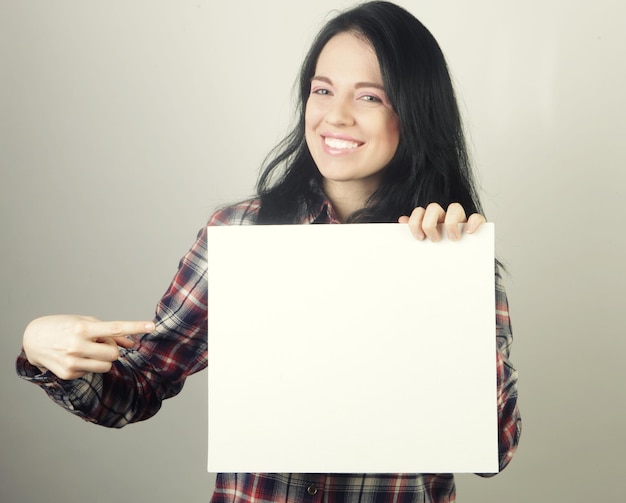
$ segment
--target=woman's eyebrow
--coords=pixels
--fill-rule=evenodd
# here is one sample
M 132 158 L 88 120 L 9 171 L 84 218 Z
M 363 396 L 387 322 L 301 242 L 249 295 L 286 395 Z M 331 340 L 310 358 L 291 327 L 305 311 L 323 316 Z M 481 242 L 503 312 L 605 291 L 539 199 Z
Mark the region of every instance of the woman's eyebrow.
M 322 76 L 318 75 L 316 75 L 312 77 L 311 80 L 312 81 L 316 80 L 328 83 L 330 85 L 332 85 L 332 80 L 327 77 Z
M 372 82 L 360 82 L 355 84 L 355 88 L 359 89 L 360 88 L 364 88 L 368 87 L 375 88 L 385 91 L 384 85 Z M 330 85 L 334 85 L 331 79 L 327 77 L 319 75 L 312 76 L 311 82 L 315 80 L 324 82 Z
M 380 90 L 385 91 L 384 85 L 380 84 L 371 82 L 360 82 L 362 83 L 357 83 L 354 88 L 361 88 L 368 87 L 380 89 Z

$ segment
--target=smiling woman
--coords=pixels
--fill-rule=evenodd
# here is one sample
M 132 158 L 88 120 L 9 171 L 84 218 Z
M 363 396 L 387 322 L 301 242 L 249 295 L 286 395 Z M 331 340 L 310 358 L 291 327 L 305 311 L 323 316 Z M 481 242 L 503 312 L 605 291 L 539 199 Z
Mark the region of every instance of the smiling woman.
M 254 198 L 216 211 L 207 225 L 306 224 L 338 224 L 346 222 L 402 222 L 417 239 L 440 240 L 438 224 L 444 224 L 452 240 L 461 238 L 459 223 L 465 223 L 464 232 L 472 233 L 484 222 L 467 159 L 458 110 L 446 63 L 438 44 L 425 27 L 407 11 L 389 2 L 369 2 L 341 13 L 323 27 L 305 59 L 301 71 L 296 126 L 269 156 Z M 207 367 L 207 229 L 203 227 L 159 304 L 153 322 L 104 322 L 87 316 L 50 316 L 33 320 L 24 332 L 23 349 L 17 361 L 18 374 L 42 387 L 53 400 L 81 418 L 109 427 L 119 427 L 149 418 L 161 408 L 162 401 L 180 393 L 187 377 Z M 311 496 L 328 501 L 384 501 L 441 503 L 455 501 L 455 488 L 453 474 L 231 474 L 219 474 L 212 502 L 301 501 Z M 506 295 L 497 268 L 495 276 L 497 397 L 498 401 L 499 468 L 505 468 L 515 452 L 520 434 L 520 418 L 517 406 L 517 373 L 508 358 L 512 340 Z
M 370 44 L 356 33 L 346 32 L 335 36 L 324 47 L 317 62 L 316 73 L 311 82 L 311 94 L 306 104 L 305 121 L 305 136 L 310 153 L 323 179 L 324 191 L 333 202 L 339 219 L 345 221 L 350 214 L 365 206 L 369 197 L 380 185 L 384 169 L 395 155 L 399 141 L 399 124 L 397 116 L 386 94 L 376 54 Z
M 458 106 L 444 56 L 437 42 L 422 23 L 404 9 L 386 2 L 370 2 L 336 17 L 324 26 L 314 41 L 302 65 L 299 81 L 298 121 L 291 133 L 269 156 L 257 187 L 262 200 L 258 223 L 295 223 L 308 205 L 315 204 L 320 189 L 337 191 L 337 180 L 349 181 L 357 173 L 347 169 L 348 164 L 365 175 L 359 183 L 344 184 L 331 201 L 339 219 L 346 222 L 396 222 L 400 216 L 411 215 L 413 209 L 436 203 L 426 215 L 427 227 L 445 219 L 445 211 L 451 203 L 458 203 L 463 209 L 460 219 L 481 211 L 468 159 Z M 419 214 L 410 223 L 416 237 L 422 237 L 423 215 Z M 336 140 L 354 141 L 355 151 L 343 153 L 347 144 L 338 144 Z

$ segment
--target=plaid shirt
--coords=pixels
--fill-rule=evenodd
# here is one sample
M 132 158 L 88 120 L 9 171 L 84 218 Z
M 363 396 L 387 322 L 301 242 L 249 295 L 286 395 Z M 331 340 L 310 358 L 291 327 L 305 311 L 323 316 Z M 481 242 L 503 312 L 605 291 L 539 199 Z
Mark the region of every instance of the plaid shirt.
M 122 355 L 109 372 L 104 374 L 89 374 L 72 381 L 63 381 L 48 372 L 42 374 L 27 361 L 23 351 L 16 363 L 18 375 L 41 386 L 53 400 L 69 411 L 88 421 L 111 427 L 121 427 L 129 423 L 147 419 L 158 411 L 163 400 L 179 393 L 187 376 L 204 369 L 207 364 L 207 294 L 206 227 L 199 232 L 196 242 L 180 262 L 178 271 L 156 310 L 156 331 L 138 337 L 133 348 L 121 351 Z M 455 486 L 452 474 L 218 474 L 213 503 L 232 502 L 319 502 L 400 503 L 409 502 L 442 503 L 455 501 Z M 502 470 L 509 462 L 517 446 L 521 430 L 521 423 L 517 405 L 517 373 L 508 359 L 512 338 L 507 301 L 500 274 L 496 268 L 497 377 L 499 432 L 499 463 Z M 259 207 L 259 200 L 252 200 L 217 211 L 207 225 L 255 225 Z M 339 223 L 328 200 L 321 197 L 317 209 L 301 219 L 301 223 Z

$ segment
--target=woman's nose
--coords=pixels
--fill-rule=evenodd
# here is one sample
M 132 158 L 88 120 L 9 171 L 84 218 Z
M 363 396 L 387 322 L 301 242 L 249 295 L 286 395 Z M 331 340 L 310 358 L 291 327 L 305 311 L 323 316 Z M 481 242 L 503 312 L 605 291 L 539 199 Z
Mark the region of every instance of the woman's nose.
M 329 124 L 335 126 L 349 126 L 354 125 L 355 121 L 350 104 L 347 99 L 343 99 L 336 97 L 332 102 L 326 114 L 325 121 Z

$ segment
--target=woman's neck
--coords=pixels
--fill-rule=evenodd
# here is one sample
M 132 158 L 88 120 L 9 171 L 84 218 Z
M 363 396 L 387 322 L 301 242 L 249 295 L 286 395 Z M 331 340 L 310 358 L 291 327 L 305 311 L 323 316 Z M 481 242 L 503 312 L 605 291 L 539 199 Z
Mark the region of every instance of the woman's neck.
M 368 200 L 377 187 L 378 183 L 364 183 L 360 181 L 349 182 L 329 180 L 325 179 L 323 183 L 324 192 L 331 203 L 339 221 L 344 224 L 348 217 L 353 213 L 365 207 Z

